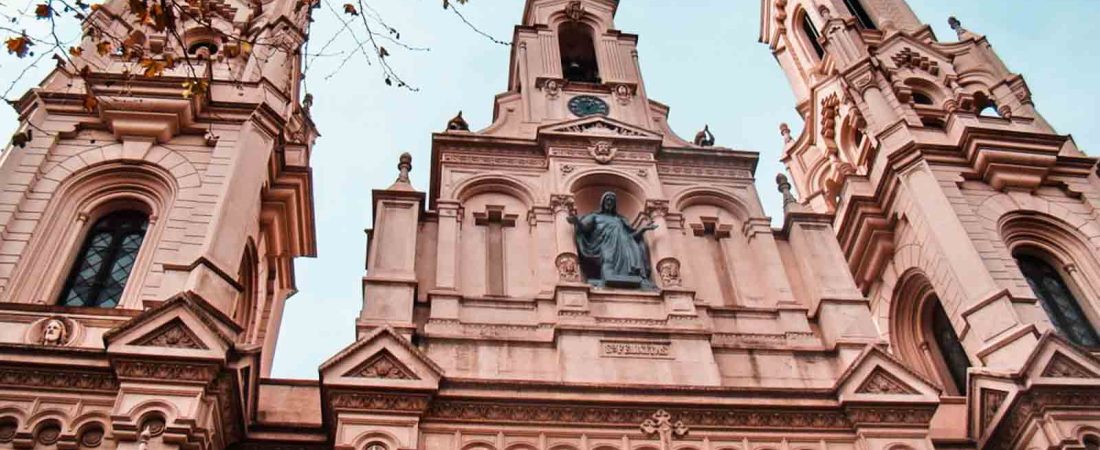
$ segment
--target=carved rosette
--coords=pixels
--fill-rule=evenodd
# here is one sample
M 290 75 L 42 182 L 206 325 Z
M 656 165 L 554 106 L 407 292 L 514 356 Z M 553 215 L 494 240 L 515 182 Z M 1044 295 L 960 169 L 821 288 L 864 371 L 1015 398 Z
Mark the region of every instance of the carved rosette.
M 618 149 L 609 141 L 600 140 L 592 142 L 588 149 L 589 153 L 599 164 L 606 164 L 611 162 L 615 157 L 618 151 Z
M 678 287 L 682 285 L 682 281 L 680 273 L 680 263 L 676 258 L 668 257 L 670 258 L 665 258 L 658 262 L 657 269 L 664 287 Z
M 558 272 L 560 281 L 567 282 L 582 282 L 582 277 L 580 271 L 578 257 L 572 253 L 562 253 L 556 258 L 555 262 Z

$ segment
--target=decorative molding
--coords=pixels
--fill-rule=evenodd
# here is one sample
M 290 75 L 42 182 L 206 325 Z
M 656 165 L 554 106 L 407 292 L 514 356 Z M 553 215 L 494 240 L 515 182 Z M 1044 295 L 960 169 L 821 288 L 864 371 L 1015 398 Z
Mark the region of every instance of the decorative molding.
M 1025 424 L 1040 419 L 1043 415 L 1051 413 L 1058 409 L 1079 411 L 1094 410 L 1096 405 L 1100 404 L 1100 390 L 1092 389 L 1085 389 L 1081 386 L 1066 386 L 1054 388 L 1042 388 L 1023 393 L 1014 400 L 1012 406 L 1008 408 L 1005 416 L 997 425 L 990 424 L 994 429 L 982 448 L 996 450 L 1014 448 L 1013 443 L 1017 441 L 1022 433 L 1029 429 Z
M 752 172 L 745 169 L 731 169 L 703 166 L 689 166 L 677 165 L 659 164 L 657 168 L 658 175 L 715 178 L 723 178 L 721 179 L 735 178 L 749 180 L 753 178 Z
M 330 402 L 333 408 L 360 411 L 379 411 L 388 413 L 397 412 L 412 412 L 419 413 L 428 408 L 430 397 L 426 395 L 404 393 L 354 392 L 340 392 L 331 393 Z
M 892 406 L 888 407 L 870 406 L 850 406 L 845 409 L 848 417 L 856 427 L 869 426 L 914 427 L 927 427 L 935 412 L 937 404 L 922 406 Z
M 540 158 L 512 157 L 496 155 L 460 153 L 444 153 L 439 160 L 443 163 L 447 163 L 491 166 L 502 167 L 537 168 L 541 169 L 547 166 L 546 160 Z
M 506 401 L 498 403 L 452 400 L 435 400 L 425 413 L 427 418 L 467 422 L 500 424 L 504 423 L 582 425 L 618 425 L 635 426 L 652 417 L 652 409 L 640 407 L 620 406 L 599 406 L 544 404 L 526 404 Z M 806 409 L 792 410 L 757 407 L 741 409 L 669 409 L 670 413 L 697 428 L 736 428 L 774 430 L 778 428 L 822 430 L 851 430 L 851 423 L 842 411 L 831 409 Z M 867 414 L 867 420 L 886 416 Z M 907 408 L 895 408 L 903 411 Z
M 875 394 L 890 394 L 913 395 L 920 394 L 918 392 L 897 378 L 880 367 L 876 367 L 871 373 L 855 391 L 856 393 Z
M 571 125 L 553 129 L 548 131 L 563 133 L 572 133 L 592 135 L 639 137 L 650 137 L 643 133 L 605 121 L 593 121 L 589 122 Z
M 1055 353 L 1050 359 L 1047 366 L 1043 370 L 1041 374 L 1043 377 L 1062 378 L 1097 378 L 1097 375 L 1093 373 L 1078 363 L 1060 353 Z
M 112 373 L 80 370 L 69 367 L 52 368 L 20 366 L 19 367 L 3 366 L 0 370 L 0 385 L 5 386 L 24 388 L 41 388 L 62 391 L 88 391 L 112 393 L 118 390 L 118 382 Z
M 216 376 L 219 370 L 217 366 L 212 364 L 185 363 L 162 361 L 116 360 L 114 364 L 115 372 L 120 379 L 152 379 L 173 382 L 208 382 Z
M 420 380 L 417 376 L 388 351 L 382 350 L 358 366 L 343 375 L 346 376 L 369 378 Z
M 142 346 L 188 349 L 207 350 L 209 349 L 194 332 L 183 323 L 181 319 L 176 318 L 161 326 L 146 335 L 135 340 L 131 345 Z

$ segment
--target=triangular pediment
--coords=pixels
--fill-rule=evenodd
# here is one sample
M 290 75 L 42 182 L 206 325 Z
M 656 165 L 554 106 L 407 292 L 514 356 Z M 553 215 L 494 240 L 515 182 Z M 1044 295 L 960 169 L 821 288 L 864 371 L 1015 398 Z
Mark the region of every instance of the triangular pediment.
M 390 327 L 386 326 L 374 330 L 340 352 L 321 365 L 319 369 L 322 385 L 333 387 L 376 388 L 395 388 L 433 390 L 438 389 L 439 383 L 443 375 L 442 369 L 404 337 Z
M 931 403 L 939 401 L 939 391 L 934 385 L 906 367 L 877 346 L 869 346 L 838 379 L 837 388 L 838 399 L 843 402 L 927 402 Z
M 343 375 L 347 377 L 376 378 L 391 379 L 419 380 L 414 372 L 403 364 L 387 350 L 381 350 L 361 364 Z
M 1032 384 L 1039 383 L 1063 383 L 1073 380 L 1090 379 L 1100 384 L 1100 361 L 1094 356 L 1077 348 L 1062 337 L 1053 333 L 1047 333 L 1042 338 L 1036 349 L 1027 360 L 1021 372 Z
M 887 394 L 916 395 L 920 393 L 900 379 L 881 367 L 876 367 L 871 372 L 856 389 L 855 392 L 862 394 Z
M 652 131 L 603 116 L 592 116 L 546 125 L 539 128 L 538 134 L 572 135 L 586 137 L 616 138 L 631 139 L 660 140 L 662 136 Z
M 151 309 L 146 311 L 120 326 L 107 332 L 104 336 L 108 353 L 114 355 L 164 357 L 223 361 L 241 329 L 227 317 L 196 295 L 185 292 Z
M 157 347 L 173 348 L 196 349 L 205 350 L 209 348 L 202 341 L 181 319 L 175 318 L 146 335 L 133 341 L 131 345 Z

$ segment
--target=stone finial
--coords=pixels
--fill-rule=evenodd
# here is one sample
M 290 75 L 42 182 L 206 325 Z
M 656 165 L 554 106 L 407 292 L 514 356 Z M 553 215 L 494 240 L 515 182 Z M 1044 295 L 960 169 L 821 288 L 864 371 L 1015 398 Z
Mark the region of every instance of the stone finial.
M 793 139 L 791 135 L 791 131 L 787 123 L 781 123 L 779 126 L 780 133 L 783 138 L 783 141 L 785 144 L 790 143 Z
M 715 141 L 714 135 L 709 131 L 709 125 L 705 125 L 704 129 L 700 131 L 695 135 L 694 140 L 694 145 L 705 147 L 714 145 Z
M 782 173 L 776 174 L 776 182 L 778 186 L 778 191 L 783 195 L 783 205 L 785 210 L 792 204 L 798 204 L 797 200 L 793 195 L 791 191 L 791 185 L 787 177 Z
M 459 111 L 457 115 L 448 122 L 447 127 L 447 131 L 469 131 L 469 126 L 462 116 L 462 111 Z
M 405 152 L 400 155 L 397 167 L 399 170 L 399 175 L 395 183 L 410 184 L 409 173 L 412 169 L 412 156 L 407 152 Z
M 970 39 L 976 39 L 981 36 L 971 32 L 962 26 L 961 22 L 956 17 L 952 16 L 948 18 L 948 23 L 951 28 L 955 31 L 960 41 Z

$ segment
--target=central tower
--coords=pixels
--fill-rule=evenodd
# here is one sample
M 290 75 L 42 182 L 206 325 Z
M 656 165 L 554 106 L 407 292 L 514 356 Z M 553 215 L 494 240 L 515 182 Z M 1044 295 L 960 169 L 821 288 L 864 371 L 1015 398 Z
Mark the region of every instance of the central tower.
M 668 107 L 648 98 L 639 69 L 636 36 L 615 29 L 613 19 L 619 2 L 608 0 L 529 0 L 514 34 L 508 90 L 495 98 L 493 124 L 474 132 L 459 114 L 433 140 L 430 189 L 425 194 L 409 185 L 410 156 L 400 157 L 396 182 L 375 192 L 357 342 L 321 366 L 321 395 L 338 444 L 348 448 L 495 449 L 618 449 L 785 445 L 820 448 L 826 438 L 841 448 L 928 447 L 924 438 L 939 398 L 930 384 L 883 355 L 867 302 L 848 271 L 826 215 L 792 211 L 783 230 L 772 230 L 753 184 L 757 153 L 716 146 L 715 137 L 705 126 L 688 142 L 667 127 Z M 613 229 L 621 240 L 590 246 L 592 236 Z

